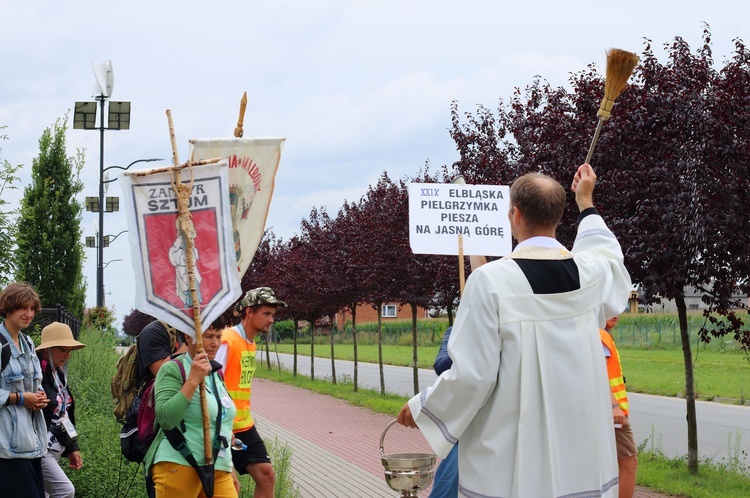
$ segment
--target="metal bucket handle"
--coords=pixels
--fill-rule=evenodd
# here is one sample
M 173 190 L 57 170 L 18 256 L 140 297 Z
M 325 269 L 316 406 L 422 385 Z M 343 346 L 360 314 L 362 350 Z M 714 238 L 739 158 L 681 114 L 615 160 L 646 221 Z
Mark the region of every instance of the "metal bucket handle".
M 385 435 L 389 428 L 390 428 L 395 424 L 397 423 L 397 419 L 394 419 L 386 426 L 381 435 L 380 441 L 380 445 L 379 449 L 381 457 L 385 456 L 384 455 L 384 446 L 383 446 Z

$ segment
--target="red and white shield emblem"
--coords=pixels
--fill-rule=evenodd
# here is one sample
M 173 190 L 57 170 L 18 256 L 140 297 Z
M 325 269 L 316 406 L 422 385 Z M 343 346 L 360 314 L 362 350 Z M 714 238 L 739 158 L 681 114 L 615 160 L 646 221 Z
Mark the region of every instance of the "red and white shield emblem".
M 224 312 L 239 296 L 241 292 L 234 254 L 229 202 L 226 161 L 211 165 L 193 167 L 192 186 L 188 203 L 190 214 L 188 229 L 183 233 L 178 227 L 179 214 L 175 195 L 167 172 L 158 172 L 148 175 L 123 175 L 124 203 L 127 209 L 133 261 L 137 282 L 136 306 L 142 311 L 166 322 L 189 334 L 194 335 L 193 303 L 190 291 L 190 280 L 188 268 L 188 237 L 192 239 L 194 268 L 193 277 L 201 310 L 201 322 L 207 325 Z M 190 181 L 190 173 L 183 169 L 182 174 L 184 183 Z

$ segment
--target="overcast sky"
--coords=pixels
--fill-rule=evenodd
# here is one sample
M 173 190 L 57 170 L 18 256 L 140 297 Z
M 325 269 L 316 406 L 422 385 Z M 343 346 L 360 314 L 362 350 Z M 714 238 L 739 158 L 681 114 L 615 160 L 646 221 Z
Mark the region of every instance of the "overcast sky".
M 749 3 L 743 1 L 635 0 L 625 3 L 573 1 L 380 0 L 376 1 L 334 0 L 212 1 L 133 0 L 126 2 L 0 0 L 0 123 L 9 139 L 0 143 L 0 159 L 24 166 L 20 175 L 27 186 L 40 135 L 78 101 L 92 100 L 95 82 L 91 63 L 112 60 L 114 74 L 113 100 L 132 101 L 131 130 L 105 132 L 105 166 L 126 165 L 141 158 L 172 158 L 165 110 L 172 111 L 181 161 L 187 159 L 189 139 L 232 136 L 243 91 L 249 93 L 244 136 L 286 136 L 267 225 L 284 240 L 296 232 L 312 206 L 325 206 L 334 215 L 345 199 L 356 202 L 384 170 L 393 178 L 416 174 L 428 159 L 434 168 L 457 160 L 449 133 L 451 100 L 457 100 L 462 111 L 473 111 L 479 103 L 494 109 L 500 97 L 507 99 L 516 87 L 525 87 L 538 74 L 555 85 L 567 85 L 568 76 L 594 62 L 603 70 L 605 49 L 615 47 L 641 53 L 645 37 L 652 40 L 657 54 L 663 55 L 662 46 L 680 35 L 697 49 L 705 21 L 712 27 L 714 58 L 719 64 L 732 53 L 734 37 L 748 40 Z M 133 308 L 132 269 L 127 241 L 123 235 L 104 250 L 104 262 L 120 258 L 105 269 L 106 304 L 115 308 L 119 320 Z M 86 156 L 81 197 L 98 195 L 99 131 L 70 130 L 66 136 L 70 154 L 84 147 Z M 87 307 L 96 304 L 96 250 L 87 248 L 84 275 L 88 282 Z M 127 228 L 124 213 L 105 215 L 105 234 L 116 234 Z M 98 226 L 96 213 L 83 213 L 83 235 L 93 236 Z M 17 202 L 23 191 L 4 191 L 6 200 Z M 106 195 L 122 196 L 117 182 L 112 182 Z

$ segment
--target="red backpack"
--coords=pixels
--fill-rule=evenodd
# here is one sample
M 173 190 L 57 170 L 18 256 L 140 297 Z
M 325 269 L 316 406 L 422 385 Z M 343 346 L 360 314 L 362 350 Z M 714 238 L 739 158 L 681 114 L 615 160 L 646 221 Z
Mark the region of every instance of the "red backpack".
M 138 408 L 137 429 L 138 427 L 138 438 L 148 447 L 154 439 L 157 431 L 156 428 L 155 402 L 154 391 L 155 378 L 152 378 L 147 384 L 142 392 L 141 402 Z M 186 380 L 186 374 L 184 366 L 179 357 L 171 359 L 178 365 L 181 374 L 183 385 Z M 223 381 L 223 375 L 221 370 L 218 371 L 219 378 Z
M 140 405 L 138 409 L 137 425 L 138 429 L 138 438 L 148 446 L 154 440 L 156 431 L 155 426 L 156 417 L 155 412 L 155 405 L 154 390 L 155 378 L 152 378 L 146 385 L 142 392 L 142 396 Z M 186 380 L 186 374 L 183 363 L 177 357 L 172 360 L 178 365 L 182 378 L 183 384 Z

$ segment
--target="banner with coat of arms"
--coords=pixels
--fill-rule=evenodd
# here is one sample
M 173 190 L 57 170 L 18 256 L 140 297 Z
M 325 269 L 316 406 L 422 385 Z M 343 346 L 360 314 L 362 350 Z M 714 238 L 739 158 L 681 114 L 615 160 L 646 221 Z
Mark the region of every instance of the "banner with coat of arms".
M 241 279 L 250 264 L 262 237 L 275 184 L 275 178 L 284 144 L 286 138 L 232 138 L 220 139 L 191 139 L 191 160 L 195 161 L 218 157 L 227 158 L 229 175 L 229 200 L 237 271 Z
M 227 161 L 217 163 L 183 168 L 178 175 L 186 186 L 192 181 L 188 202 L 190 216 L 189 229 L 183 234 L 179 227 L 179 207 L 171 180 L 172 174 L 164 168 L 123 173 L 119 178 L 124 193 L 123 202 L 127 214 L 130 244 L 136 283 L 135 305 L 139 310 L 165 322 L 194 337 L 195 329 L 187 266 L 187 235 L 193 242 L 194 279 L 201 311 L 201 322 L 204 330 L 241 296 L 240 278 L 236 270 L 236 263 L 229 202 L 229 184 Z

